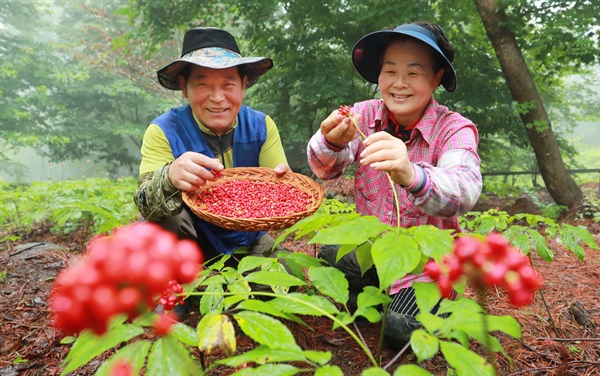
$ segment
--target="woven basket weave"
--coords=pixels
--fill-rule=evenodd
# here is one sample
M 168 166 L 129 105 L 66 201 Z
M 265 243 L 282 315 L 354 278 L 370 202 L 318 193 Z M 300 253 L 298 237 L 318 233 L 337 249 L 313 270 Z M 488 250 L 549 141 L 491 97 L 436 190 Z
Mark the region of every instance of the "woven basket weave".
M 275 176 L 274 169 L 258 167 L 238 167 L 225 169 L 221 173 L 220 178 L 213 182 L 209 182 L 194 192 L 183 192 L 183 200 L 193 213 L 203 220 L 227 229 L 242 231 L 257 231 L 281 229 L 290 227 L 300 220 L 313 214 L 320 206 L 324 198 L 323 189 L 316 181 L 304 175 L 287 171 L 282 177 Z M 240 218 L 217 215 L 208 211 L 206 205 L 198 201 L 198 196 L 205 190 L 225 182 L 235 180 L 249 180 L 263 182 L 285 183 L 306 193 L 310 196 L 310 203 L 305 210 L 286 216 L 262 218 Z

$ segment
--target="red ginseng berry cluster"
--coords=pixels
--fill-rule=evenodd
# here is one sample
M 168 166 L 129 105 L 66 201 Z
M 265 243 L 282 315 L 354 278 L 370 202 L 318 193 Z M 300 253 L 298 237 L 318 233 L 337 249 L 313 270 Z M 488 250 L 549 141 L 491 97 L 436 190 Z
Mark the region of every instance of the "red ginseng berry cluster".
M 311 196 L 290 184 L 248 180 L 234 180 L 224 182 L 207 188 L 198 195 L 197 203 L 206 205 L 206 210 L 216 215 L 235 218 L 259 218 L 282 217 L 307 210 L 311 202 Z
M 190 240 L 180 240 L 172 233 L 153 223 L 135 223 L 115 230 L 112 234 L 93 239 L 88 245 L 87 251 L 79 261 L 60 272 L 52 288 L 52 302 L 51 306 L 54 326 L 66 334 L 78 333 L 87 327 L 99 335 L 106 332 L 109 319 L 115 315 L 125 313 L 131 321 L 141 313 L 156 306 L 156 298 L 164 291 L 169 289 L 171 295 L 177 288 L 178 283 L 190 283 L 197 277 L 203 257 L 196 243 Z
M 475 288 L 482 290 L 487 286 L 504 288 L 508 294 L 510 303 L 515 306 L 526 306 L 533 301 L 534 291 L 541 286 L 542 279 L 534 270 L 528 257 L 521 254 L 519 250 L 513 247 L 499 234 L 492 233 L 487 235 L 485 240 L 470 236 L 464 236 L 457 239 L 454 245 L 453 254 L 445 255 L 440 266 L 432 260 L 425 265 L 425 273 L 436 281 L 443 297 L 448 298 L 452 293 L 452 284 L 464 275 Z
M 345 117 L 348 116 L 352 116 L 351 111 L 351 107 L 346 105 L 340 105 L 338 112 L 341 116 Z

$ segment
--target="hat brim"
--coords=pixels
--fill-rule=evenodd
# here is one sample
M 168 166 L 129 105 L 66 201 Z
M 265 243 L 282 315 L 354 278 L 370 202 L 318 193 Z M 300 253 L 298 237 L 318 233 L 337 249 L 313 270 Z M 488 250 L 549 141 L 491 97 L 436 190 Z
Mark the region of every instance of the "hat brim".
M 192 64 L 207 68 L 216 69 L 224 69 L 238 66 L 245 65 L 248 78 L 247 87 L 254 85 L 259 77 L 263 75 L 273 67 L 273 62 L 270 58 L 260 57 L 225 57 L 217 60 L 202 56 L 185 56 L 165 66 L 157 71 L 158 81 L 165 88 L 173 90 L 181 90 L 178 80 L 178 75 L 188 64 Z
M 452 65 L 435 42 L 427 36 L 418 32 L 410 30 L 384 30 L 371 33 L 364 36 L 354 45 L 352 56 L 353 65 L 360 75 L 369 82 L 377 84 L 381 66 L 380 61 L 387 38 L 394 35 L 404 35 L 412 37 L 423 42 L 431 47 L 442 57 L 446 64 L 445 72 L 441 80 L 441 85 L 449 92 L 453 92 L 457 86 L 457 78 L 456 73 Z

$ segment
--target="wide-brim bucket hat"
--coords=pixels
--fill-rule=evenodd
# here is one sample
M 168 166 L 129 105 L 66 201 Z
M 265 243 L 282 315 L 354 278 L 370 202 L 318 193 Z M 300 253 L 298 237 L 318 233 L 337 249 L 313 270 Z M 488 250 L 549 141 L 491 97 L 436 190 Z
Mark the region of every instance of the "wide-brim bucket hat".
M 388 38 L 397 35 L 405 35 L 416 39 L 426 44 L 431 47 L 438 53 L 445 63 L 445 72 L 442 77 L 441 84 L 447 91 L 452 92 L 457 88 L 457 77 L 454 68 L 449 60 L 444 54 L 438 45 L 436 36 L 430 31 L 424 27 L 416 24 L 404 24 L 392 30 L 384 30 L 378 31 L 365 35 L 355 44 L 352 55 L 352 59 L 355 69 L 369 82 L 377 84 L 381 68 L 381 61 Z
M 242 57 L 240 50 L 234 38 L 229 32 L 216 28 L 195 28 L 187 31 L 184 36 L 181 57 L 167 65 L 157 71 L 158 81 L 163 87 L 173 90 L 181 90 L 178 80 L 179 73 L 189 64 L 215 69 L 224 69 L 242 65 L 245 65 L 245 71 L 248 77 L 247 87 L 251 87 L 259 78 L 273 67 L 273 61 L 266 57 Z

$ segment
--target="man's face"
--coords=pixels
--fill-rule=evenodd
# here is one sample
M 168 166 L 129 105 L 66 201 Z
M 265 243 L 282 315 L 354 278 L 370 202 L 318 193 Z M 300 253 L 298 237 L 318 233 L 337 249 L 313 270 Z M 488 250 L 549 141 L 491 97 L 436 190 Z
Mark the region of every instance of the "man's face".
M 393 114 L 397 122 L 404 126 L 410 126 L 421 118 L 434 90 L 438 87 L 444 71 L 434 72 L 432 61 L 432 52 L 425 44 L 409 39 L 392 42 L 388 47 L 383 57 L 382 66 L 378 81 L 383 101 Z
M 202 124 L 221 137 L 231 126 L 240 110 L 245 93 L 247 81 L 246 77 L 242 80 L 236 67 L 221 69 L 214 69 L 191 65 L 190 75 L 186 82 L 185 78 L 180 76 L 179 81 L 184 97 L 188 99 L 193 112 Z

